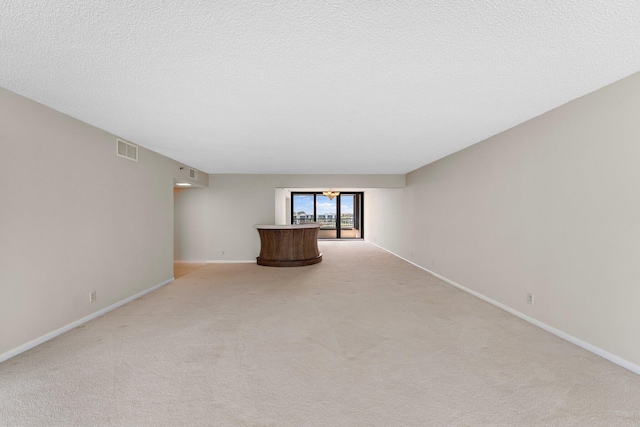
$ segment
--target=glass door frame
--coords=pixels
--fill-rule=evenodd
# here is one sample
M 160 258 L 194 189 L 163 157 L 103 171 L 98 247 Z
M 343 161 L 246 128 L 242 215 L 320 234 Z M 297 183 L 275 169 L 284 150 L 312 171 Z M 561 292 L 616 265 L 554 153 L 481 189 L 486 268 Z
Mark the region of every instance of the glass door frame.
M 364 192 L 360 191 L 345 191 L 336 196 L 336 239 L 364 239 Z M 353 209 L 354 211 L 354 228 L 359 227 L 360 237 L 356 238 L 341 238 L 341 231 L 342 226 L 341 222 L 341 195 L 351 195 L 355 196 Z M 317 221 L 317 196 L 324 196 L 323 191 L 291 191 L 291 203 L 290 216 L 291 224 L 295 224 L 295 206 L 294 199 L 296 195 L 313 195 L 313 222 Z

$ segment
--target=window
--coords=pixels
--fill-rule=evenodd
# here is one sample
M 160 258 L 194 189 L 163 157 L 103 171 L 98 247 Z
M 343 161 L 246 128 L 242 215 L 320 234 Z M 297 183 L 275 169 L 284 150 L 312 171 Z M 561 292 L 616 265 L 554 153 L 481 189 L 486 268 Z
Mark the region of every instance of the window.
M 293 192 L 292 196 L 291 213 L 291 224 L 298 224 L 313 222 L 320 222 L 319 238 L 336 238 L 340 239 L 363 238 L 363 202 L 364 192 L 347 192 L 331 199 L 320 192 Z

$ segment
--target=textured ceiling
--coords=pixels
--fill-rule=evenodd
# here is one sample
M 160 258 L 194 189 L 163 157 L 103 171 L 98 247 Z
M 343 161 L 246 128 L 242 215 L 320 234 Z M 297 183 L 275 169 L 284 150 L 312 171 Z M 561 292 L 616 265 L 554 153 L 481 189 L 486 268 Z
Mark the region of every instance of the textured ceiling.
M 399 1 L 395 0 L 273 1 L 68 0 L 52 1 L 3 0 L 0 4 L 0 85 L 100 128 L 209 173 L 405 173 L 482 140 L 569 101 L 640 70 L 640 0 L 484 0 Z

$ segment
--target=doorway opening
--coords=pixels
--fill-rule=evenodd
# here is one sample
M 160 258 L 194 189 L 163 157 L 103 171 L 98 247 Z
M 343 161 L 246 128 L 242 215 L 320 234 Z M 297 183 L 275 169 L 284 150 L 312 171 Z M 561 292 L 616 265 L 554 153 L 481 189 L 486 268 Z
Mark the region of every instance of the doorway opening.
M 364 192 L 343 192 L 332 198 L 326 196 L 321 192 L 291 192 L 291 224 L 300 224 L 310 222 L 317 222 L 321 224 L 319 239 L 364 239 L 364 230 L 363 225 L 364 215 L 363 202 Z

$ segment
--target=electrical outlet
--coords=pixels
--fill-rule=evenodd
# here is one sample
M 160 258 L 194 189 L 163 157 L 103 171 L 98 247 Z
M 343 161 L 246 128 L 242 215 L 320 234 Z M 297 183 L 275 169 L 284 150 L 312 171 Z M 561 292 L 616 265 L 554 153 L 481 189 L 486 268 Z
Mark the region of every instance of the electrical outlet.
M 89 301 L 91 302 L 94 302 L 96 299 L 96 291 L 93 291 L 91 292 L 90 293 Z
M 534 294 L 530 293 L 527 293 L 527 304 L 532 305 L 534 305 Z

